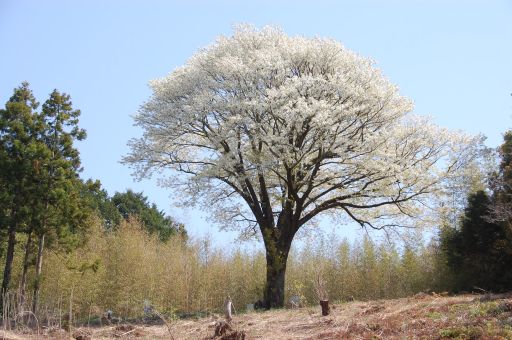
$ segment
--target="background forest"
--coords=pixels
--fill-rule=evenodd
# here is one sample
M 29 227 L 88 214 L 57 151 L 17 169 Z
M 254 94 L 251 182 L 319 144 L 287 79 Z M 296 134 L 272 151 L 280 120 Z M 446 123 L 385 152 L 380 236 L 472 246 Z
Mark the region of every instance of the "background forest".
M 238 312 L 261 298 L 266 272 L 265 254 L 261 251 L 247 251 L 243 247 L 228 250 L 212 246 L 209 238 L 188 238 L 185 226 L 162 212 L 143 195 L 129 190 L 109 196 L 98 181 L 80 179 L 80 158 L 72 142 L 85 138 L 85 132 L 78 127 L 79 110 L 73 110 L 69 95 L 53 91 L 41 110 L 27 83 L 22 83 L 0 112 L 1 170 L 0 185 L 0 245 L 2 284 L 2 305 L 4 317 L 16 309 L 28 309 L 47 320 L 60 318 L 69 310 L 79 322 L 111 310 L 121 318 L 137 318 L 143 315 L 145 305 L 149 304 L 169 318 L 221 311 L 225 297 L 230 296 Z M 434 232 L 426 240 L 420 231 L 408 233 L 407 242 L 391 238 L 373 239 L 367 236 L 352 243 L 335 235 L 314 234 L 293 247 L 287 264 L 286 297 L 299 296 L 302 305 L 317 304 L 318 277 L 323 279 L 330 301 L 364 300 L 403 297 L 420 292 L 505 291 L 512 289 L 512 132 L 505 132 L 503 145 L 496 151 L 496 169 L 486 174 L 466 197 L 457 197 L 464 202 L 455 215 L 444 219 L 442 225 L 432 225 Z

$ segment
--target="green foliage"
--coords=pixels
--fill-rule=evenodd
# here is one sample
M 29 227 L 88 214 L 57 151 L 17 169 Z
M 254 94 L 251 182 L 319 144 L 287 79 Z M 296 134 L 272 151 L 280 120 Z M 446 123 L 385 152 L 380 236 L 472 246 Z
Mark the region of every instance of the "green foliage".
M 512 130 L 508 130 L 504 135 L 504 143 L 500 146 L 499 151 L 501 157 L 500 170 L 505 183 L 507 183 L 509 187 L 509 190 L 511 190 L 510 185 L 512 182 Z
M 0 111 L 0 163 L 2 170 L 0 177 L 0 253 L 7 253 L 4 271 L 4 290 L 9 286 L 13 264 L 25 274 L 32 264 L 42 263 L 43 248 L 58 249 L 70 254 L 76 253 L 76 249 L 85 245 L 90 234 L 88 228 L 90 224 L 89 217 L 94 210 L 101 216 L 105 230 L 113 230 L 133 215 L 140 219 L 148 232 L 157 234 L 161 240 L 169 240 L 172 235 L 179 234 L 186 240 L 186 233 L 183 225 L 179 224 L 148 203 L 147 197 L 130 191 L 110 197 L 98 181 L 81 181 L 77 175 L 81 170 L 79 154 L 73 142 L 85 139 L 85 131 L 78 127 L 79 110 L 73 109 L 70 96 L 54 90 L 43 104 L 40 112 L 36 112 L 38 105 L 27 83 L 23 83 L 6 104 L 6 108 Z M 64 261 L 73 278 L 78 273 L 82 277 L 93 275 L 101 269 L 101 255 L 82 261 Z M 36 298 L 41 283 L 49 281 L 41 275 L 41 266 L 36 265 L 36 272 L 29 275 L 29 286 L 33 286 Z M 25 242 L 32 240 L 26 247 L 16 246 L 16 238 Z M 26 250 L 26 257 L 20 262 L 21 257 L 19 253 Z M 15 251 L 18 256 L 14 259 Z
M 211 312 L 221 312 L 225 298 L 230 295 L 238 313 L 243 312 L 247 303 L 253 303 L 260 299 L 265 285 L 266 271 L 265 253 L 261 251 L 228 250 L 212 246 L 208 238 L 193 239 L 184 244 L 179 236 L 173 236 L 166 242 L 161 242 L 157 234 L 148 234 L 140 221 L 134 218 L 123 219 L 115 230 L 105 232 L 102 220 L 98 218 L 90 221 L 88 242 L 68 253 L 45 251 L 45 274 L 42 280 L 41 305 L 50 310 L 59 308 L 59 301 L 68 300 L 73 289 L 73 312 L 77 319 L 88 317 L 90 310 L 93 317 L 109 309 L 123 318 L 142 317 L 145 299 L 160 312 L 169 315 L 188 315 Z M 400 246 L 388 242 L 376 243 L 368 239 L 352 243 L 334 238 L 320 236 L 309 240 L 302 247 L 292 249 L 287 265 L 289 271 L 286 283 L 286 302 L 292 295 L 300 295 L 302 305 L 318 305 L 314 282 L 320 269 L 326 284 L 330 301 L 364 300 L 401 297 L 433 289 L 434 275 L 430 265 L 434 257 L 429 248 L 413 246 L 407 256 Z M 19 268 L 21 261 L 19 253 L 14 265 Z M 367 282 L 369 276 L 373 282 Z M 35 273 L 30 272 L 31 279 Z
M 122 217 L 126 220 L 131 216 L 135 216 L 139 218 L 149 233 L 156 233 L 162 241 L 168 240 L 172 235 L 179 234 L 184 237 L 186 237 L 186 232 L 183 226 L 175 221 L 170 217 L 165 215 L 162 211 L 158 210 L 157 205 L 148 203 L 148 198 L 141 193 L 136 193 L 131 190 L 128 190 L 124 193 L 116 192 L 112 198 L 111 201 Z
M 13 95 L 6 104 L 6 108 L 0 111 L 0 134 L 1 138 L 0 161 L 3 170 L 0 177 L 2 208 L 0 215 L 2 230 L 8 224 L 17 224 L 17 232 L 34 232 L 38 235 L 48 234 L 50 243 L 54 240 L 61 242 L 65 239 L 68 232 L 76 232 L 82 225 L 88 212 L 82 208 L 82 198 L 77 189 L 81 184 L 78 178 L 80 163 L 78 152 L 73 146 L 73 141 L 85 139 L 85 132 L 77 127 L 79 111 L 72 109 L 69 96 L 54 90 L 47 101 L 43 105 L 40 113 L 33 111 L 39 106 L 26 82 L 15 90 Z
M 101 184 L 99 180 L 94 181 L 90 179 L 84 183 L 83 191 L 83 195 L 87 197 L 90 208 L 96 212 L 100 217 L 106 230 L 113 230 L 120 222 L 123 217 L 109 196 L 106 190 L 102 189 Z
M 459 228 L 446 228 L 443 232 L 441 238 L 441 245 L 449 267 L 455 275 L 454 289 L 471 291 L 478 288 L 495 291 L 500 291 L 512 288 L 512 257 L 510 253 L 511 245 L 502 224 L 488 220 L 491 207 L 491 198 L 483 191 L 478 191 L 468 197 L 468 205 L 461 220 Z
M 179 236 L 173 236 L 166 242 L 161 242 L 157 234 L 149 235 L 138 219 L 123 220 L 115 230 L 105 233 L 101 221 L 94 222 L 88 244 L 68 254 L 47 253 L 47 269 L 41 297 L 44 304 L 52 308 L 56 307 L 60 296 L 69 296 L 72 288 L 74 289 L 74 304 L 76 317 L 87 317 L 89 309 L 103 311 L 110 309 L 124 318 L 142 316 L 145 299 L 149 302 L 161 313 L 168 314 L 188 313 L 220 309 L 227 294 L 231 294 L 237 309 L 243 309 L 242 301 L 254 302 L 257 298 L 253 284 L 258 281 L 258 286 L 263 286 L 265 264 L 264 259 L 259 256 L 253 258 L 244 252 L 236 251 L 226 255 L 218 249 L 203 247 L 205 241 L 195 241 L 188 245 L 184 244 Z M 99 262 L 98 271 L 85 270 L 82 275 L 79 269 Z M 260 278 L 255 281 L 254 272 Z
M 498 150 L 501 160 L 499 167 L 499 172 L 494 175 L 491 181 L 493 192 L 494 210 L 493 208 L 492 216 L 494 220 L 504 225 L 511 238 L 512 238 L 512 130 L 508 130 L 504 135 L 504 142 Z
M 39 137 L 45 144 L 48 150 L 41 162 L 43 163 L 39 180 L 40 196 L 35 198 L 41 210 L 41 220 L 35 232 L 40 235 L 47 234 L 51 237 L 47 239 L 51 245 L 52 239 L 64 244 L 68 237 L 71 244 L 76 242 L 71 235 L 76 234 L 81 229 L 86 227 L 85 222 L 89 213 L 86 206 L 81 190 L 82 184 L 77 175 L 81 171 L 79 154 L 73 143 L 84 139 L 86 135 L 84 130 L 78 127 L 79 110 L 74 110 L 69 95 L 54 90 L 47 101 L 43 104 L 40 116 L 44 127 Z
M 435 311 L 434 312 L 430 312 L 426 315 L 427 317 L 432 319 L 437 320 L 441 319 L 445 317 L 442 313 Z
M 85 131 L 78 127 L 79 110 L 74 110 L 69 96 L 54 90 L 43 104 L 40 112 L 36 111 L 38 105 L 29 87 L 25 81 L 14 93 L 0 112 L 0 165 L 2 169 L 0 176 L 0 229 L 1 245 L 7 237 L 7 245 L 2 290 L 7 290 L 9 286 L 15 250 L 16 240 L 23 233 L 27 234 L 27 244 L 24 250 L 25 254 L 22 277 L 25 278 L 29 266 L 32 262 L 31 253 L 35 250 L 32 244 L 37 243 L 38 247 L 36 262 L 33 311 L 36 309 L 42 268 L 42 256 L 45 246 L 69 251 L 84 243 L 88 224 L 86 222 L 91 211 L 87 206 L 82 190 L 83 184 L 78 175 L 81 170 L 79 154 L 72 143 L 85 138 Z M 25 294 L 25 280 L 21 284 L 21 294 Z
M 29 211 L 25 204 L 36 188 L 34 179 L 40 171 L 41 164 L 40 159 L 45 151 L 45 146 L 38 138 L 41 131 L 42 123 L 34 111 L 40 105 L 36 102 L 27 82 L 24 82 L 20 87 L 15 89 L 14 93 L 5 105 L 5 109 L 0 110 L 0 166 L 2 170 L 0 174 L 0 198 L 1 204 L 0 217 L 1 229 L 5 232 L 8 225 L 21 225 L 26 218 Z
M 480 303 L 474 305 L 470 310 L 470 315 L 474 317 L 496 316 L 496 315 L 500 314 L 501 311 L 499 307 L 500 306 L 497 302 L 493 301 L 488 302 Z
M 391 241 L 376 243 L 368 237 L 351 244 L 346 240 L 340 240 L 331 235 L 328 239 L 321 237 L 310 238 L 301 249 L 293 249 L 288 260 L 288 277 L 286 283 L 288 295 L 302 295 L 308 303 L 315 304 L 317 300 L 315 289 L 315 281 L 319 272 L 325 281 L 330 301 L 370 300 L 375 299 L 404 297 L 423 291 L 440 290 L 443 277 L 438 276 L 436 268 L 431 264 L 437 256 L 430 247 L 412 246 L 402 249 Z
M 463 326 L 458 327 L 452 327 L 445 329 L 440 330 L 439 335 L 442 338 L 446 338 L 467 339 L 475 339 L 480 338 L 483 334 L 483 328 L 476 326 L 468 326 L 470 327 Z
M 469 195 L 466 208 L 461 218 L 458 226 L 446 226 L 442 228 L 440 236 L 440 246 L 441 250 L 437 264 L 440 269 L 446 271 L 450 289 L 457 291 L 481 289 L 496 291 L 508 290 L 512 288 L 512 228 L 512 130 L 504 134 L 504 142 L 498 149 L 500 160 L 498 171 L 490 175 L 490 195 L 481 190 Z
M 185 241 L 187 238 L 187 234 L 183 224 L 179 223 L 159 210 L 155 204 L 150 204 L 147 197 L 140 193 L 136 193 L 130 190 L 123 193 L 116 192 L 113 197 L 109 197 L 107 191 L 102 189 L 100 181 L 87 180 L 84 184 L 83 189 L 83 195 L 87 197 L 89 207 L 102 219 L 105 230 L 112 231 L 116 229 L 122 220 L 127 220 L 131 217 L 135 217 L 139 219 L 150 234 L 156 233 L 162 241 L 168 241 L 172 235 L 180 235 Z
M 47 152 L 47 147 L 39 138 L 44 126 L 39 115 L 34 112 L 38 105 L 26 81 L 21 86 L 15 89 L 13 94 L 5 105 L 5 109 L 0 110 L 0 170 L 0 230 L 1 244 L 5 245 L 5 264 L 3 273 L 2 292 L 8 289 L 11 276 L 11 272 L 16 241 L 16 233 L 25 231 L 30 228 L 31 221 L 38 216 L 33 206 L 33 198 L 40 193 L 38 179 L 41 174 L 42 164 L 41 160 Z

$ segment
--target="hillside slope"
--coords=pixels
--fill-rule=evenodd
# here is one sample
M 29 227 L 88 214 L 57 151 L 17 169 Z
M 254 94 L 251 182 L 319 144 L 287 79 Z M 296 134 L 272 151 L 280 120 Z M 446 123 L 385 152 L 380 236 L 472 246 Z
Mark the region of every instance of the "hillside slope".
M 419 294 L 410 298 L 361 302 L 352 302 L 333 305 L 329 316 L 321 317 L 320 307 L 311 307 L 236 315 L 232 323 L 234 331 L 238 331 L 238 338 L 233 333 L 224 339 L 242 339 L 241 334 L 245 334 L 245 339 L 392 339 L 413 338 L 436 339 L 450 338 L 469 339 L 512 339 L 512 295 L 463 295 L 448 297 L 436 295 Z M 164 326 L 119 325 L 99 328 L 79 328 L 74 333 L 74 337 L 82 336 L 82 339 L 112 339 L 127 338 L 150 339 L 170 339 L 169 330 Z M 173 321 L 170 326 L 174 339 L 198 339 L 213 338 L 217 317 L 212 317 L 195 320 L 187 320 Z M 63 331 L 46 334 L 41 338 L 69 339 L 69 335 Z M 34 335 L 7 333 L 3 333 L 6 338 L 16 339 L 35 338 Z

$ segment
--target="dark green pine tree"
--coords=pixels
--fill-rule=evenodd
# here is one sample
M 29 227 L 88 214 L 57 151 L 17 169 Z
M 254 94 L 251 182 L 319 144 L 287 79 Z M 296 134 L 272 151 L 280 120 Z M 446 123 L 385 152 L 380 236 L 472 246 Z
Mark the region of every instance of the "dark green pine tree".
M 123 218 L 126 219 L 131 215 L 135 216 L 140 219 L 146 229 L 150 233 L 157 233 L 162 241 L 166 241 L 172 236 L 176 234 L 186 238 L 186 232 L 183 225 L 174 221 L 171 217 L 165 215 L 162 211 L 158 210 L 157 205 L 148 203 L 148 198 L 141 193 L 136 193 L 131 190 L 128 190 L 124 193 L 115 193 L 111 200 L 116 207 Z
M 504 135 L 504 143 L 500 147 L 499 151 L 501 159 L 500 168 L 503 178 L 504 182 L 509 184 L 506 189 L 512 191 L 512 134 L 512 130 L 508 130 Z
M 505 224 L 510 237 L 512 238 L 512 130 L 508 130 L 504 135 L 504 143 L 500 146 L 498 150 L 501 160 L 498 173 L 494 175 L 492 180 L 494 208 L 492 214 L 493 219 L 501 223 Z
M 5 244 L 5 262 L 1 292 L 1 299 L 0 308 L 2 307 L 4 294 L 8 291 L 12 272 L 12 266 L 16 241 L 16 233 L 25 231 L 30 219 L 31 209 L 29 202 L 37 188 L 34 185 L 33 178 L 39 170 L 41 165 L 40 160 L 46 151 L 45 145 L 39 139 L 42 127 L 42 123 L 35 111 L 39 105 L 35 99 L 28 83 L 24 82 L 21 86 L 15 89 L 13 94 L 5 105 L 5 109 L 0 110 L 0 167 L 3 171 L 0 171 L 0 227 L 2 239 L 1 243 Z
M 94 181 L 90 179 L 84 182 L 83 193 L 88 199 L 90 209 L 96 212 L 102 220 L 105 230 L 109 231 L 114 229 L 120 222 L 123 217 L 121 215 L 114 203 L 113 203 L 106 190 L 102 188 L 99 180 Z
M 36 261 L 36 277 L 34 286 L 33 313 L 37 310 L 41 280 L 43 253 L 46 243 L 50 246 L 57 246 L 71 248 L 77 245 L 81 239 L 87 226 L 87 219 L 90 212 L 87 208 L 87 201 L 82 192 L 83 183 L 78 179 L 81 166 L 78 150 L 74 147 L 74 142 L 82 140 L 86 137 L 86 132 L 78 127 L 79 110 L 74 110 L 69 95 L 54 90 L 47 101 L 43 104 L 40 119 L 44 123 L 40 138 L 47 147 L 47 151 L 44 158 L 40 160 L 42 165 L 37 177 L 38 189 L 37 201 L 33 204 L 34 213 L 38 217 L 33 220 L 32 228 L 38 241 L 38 247 Z
M 447 260 L 447 264 L 454 274 L 455 280 L 454 290 L 472 291 L 479 288 L 492 291 L 500 291 L 512 289 L 512 257 L 508 250 L 511 246 L 510 241 L 502 224 L 491 221 L 488 217 L 492 207 L 490 197 L 483 191 L 478 191 L 468 197 L 468 205 L 461 220 L 459 228 L 445 229 L 442 234 L 441 239 L 442 250 Z

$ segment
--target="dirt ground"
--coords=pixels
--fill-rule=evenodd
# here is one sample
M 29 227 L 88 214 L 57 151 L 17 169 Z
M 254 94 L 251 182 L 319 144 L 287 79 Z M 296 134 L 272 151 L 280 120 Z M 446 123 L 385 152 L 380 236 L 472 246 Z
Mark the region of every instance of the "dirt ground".
M 422 293 L 410 298 L 335 304 L 331 306 L 331 315 L 321 316 L 320 306 L 259 312 L 235 315 L 231 325 L 231 329 L 219 336 L 221 318 L 216 316 L 195 320 L 187 320 L 171 321 L 169 330 L 166 326 L 147 326 L 126 324 L 97 328 L 76 328 L 72 335 L 62 330 L 41 330 L 42 334 L 0 331 L 0 339 L 82 339 L 229 339 L 409 339 L 512 339 L 512 295 L 462 295 L 450 297 Z

